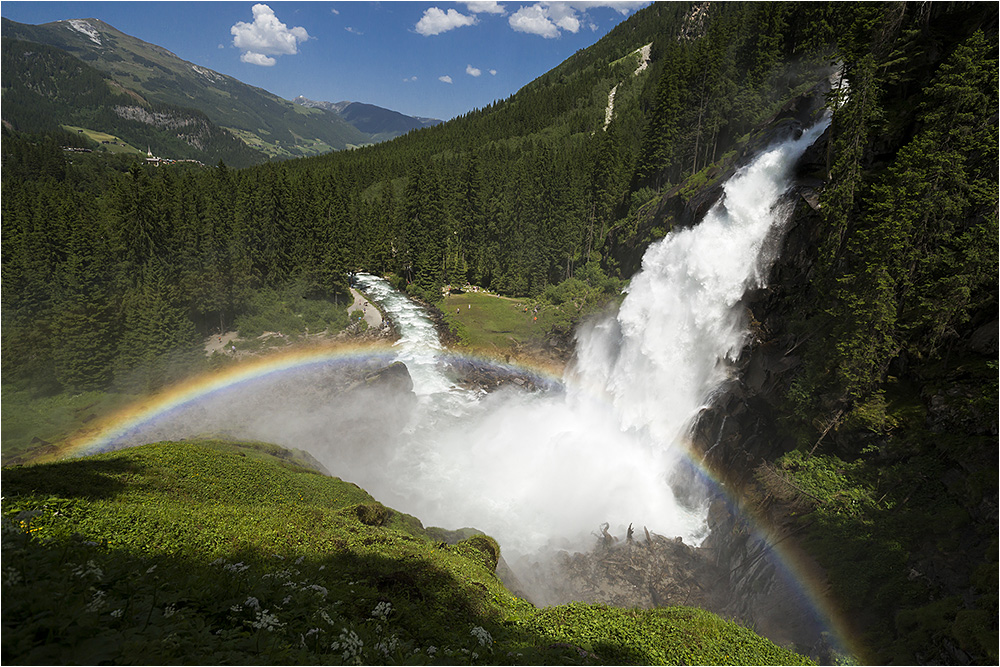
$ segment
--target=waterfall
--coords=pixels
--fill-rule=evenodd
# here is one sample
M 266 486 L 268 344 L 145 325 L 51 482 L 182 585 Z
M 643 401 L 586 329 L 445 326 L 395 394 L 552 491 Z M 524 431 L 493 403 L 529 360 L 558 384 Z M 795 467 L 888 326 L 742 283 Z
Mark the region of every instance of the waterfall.
M 378 477 L 358 482 L 386 503 L 420 517 L 427 524 L 453 528 L 473 526 L 495 536 L 508 554 L 529 554 L 544 548 L 588 549 L 598 526 L 605 522 L 621 535 L 630 523 L 698 545 L 706 534 L 707 503 L 696 493 L 674 494 L 669 481 L 686 459 L 685 439 L 697 415 L 726 377 L 747 336 L 741 300 L 748 288 L 763 284 L 790 207 L 783 201 L 796 160 L 825 129 L 825 122 L 760 154 L 725 183 L 723 197 L 697 226 L 672 233 L 649 248 L 617 314 L 583 328 L 578 335 L 576 361 L 565 377 L 566 391 L 555 395 L 527 395 L 517 392 L 497 392 L 485 397 L 467 395 L 456 408 L 454 387 L 442 387 L 438 395 L 448 398 L 446 415 L 429 400 L 406 441 L 397 446 Z
M 209 434 L 261 440 L 311 451 L 333 474 L 360 485 L 385 504 L 418 517 L 428 526 L 477 528 L 497 538 L 509 560 L 557 548 L 588 550 L 605 522 L 612 534 L 623 536 L 630 524 L 695 545 L 705 538 L 707 507 L 698 480 L 684 474 L 691 469 L 685 442 L 695 418 L 724 380 L 747 335 L 740 301 L 748 288 L 760 284 L 768 272 L 788 211 L 782 197 L 790 185 L 793 163 L 826 127 L 822 124 L 759 155 L 725 183 L 723 197 L 697 226 L 671 233 L 648 249 L 617 313 L 581 328 L 575 362 L 564 378 L 565 391 L 529 393 L 509 388 L 486 394 L 456 387 L 447 374 L 435 328 L 422 309 L 377 277 L 359 275 L 360 286 L 393 319 L 401 336 L 394 349 L 413 379 L 413 392 L 337 394 L 331 378 L 336 365 L 315 367 L 296 375 L 277 373 L 209 394 L 134 428 L 116 441 L 116 446 Z

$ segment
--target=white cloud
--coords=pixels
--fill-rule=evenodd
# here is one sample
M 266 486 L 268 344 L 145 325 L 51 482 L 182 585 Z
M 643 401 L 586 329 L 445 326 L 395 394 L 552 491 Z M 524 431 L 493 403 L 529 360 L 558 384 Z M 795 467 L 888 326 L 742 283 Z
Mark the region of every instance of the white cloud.
M 241 55 L 240 60 L 245 63 L 269 67 L 276 64 L 276 59 L 256 52 L 247 51 Z
M 623 15 L 649 4 L 646 0 L 634 1 L 629 0 L 624 2 L 607 1 L 597 2 L 538 2 L 533 5 L 520 7 L 508 20 L 510 27 L 515 31 L 539 35 L 545 38 L 557 38 L 561 30 L 573 33 L 578 32 L 586 19 L 586 11 L 598 8 L 611 8 Z M 594 29 L 593 21 L 585 21 L 590 28 Z
M 551 3 L 548 10 L 549 15 L 556 25 L 562 29 L 572 33 L 578 32 L 581 24 L 577 16 L 577 11 L 575 7 L 567 3 Z
M 469 11 L 474 13 L 505 14 L 505 7 L 494 0 L 482 0 L 480 1 L 469 1 L 464 3 Z
M 453 82 L 452 78 L 447 75 L 438 77 L 440 81 L 441 81 L 448 84 L 452 84 Z
M 347 32 L 358 35 L 363 35 L 364 33 L 352 27 L 349 26 L 344 28 Z
M 540 3 L 534 5 L 520 8 L 508 20 L 510 27 L 515 31 L 539 35 L 545 38 L 555 38 L 559 36 L 559 30 L 548 16 L 547 6 Z
M 472 67 L 471 65 L 467 65 L 466 69 L 466 73 L 474 77 L 479 77 L 482 73 L 480 69 Z
M 341 13 L 335 8 L 331 8 L 331 13 L 333 13 L 334 15 L 338 15 Z
M 424 13 L 422 17 L 415 26 L 416 32 L 425 36 L 430 36 L 439 34 L 456 28 L 475 24 L 477 20 L 475 16 L 467 16 L 462 14 L 454 9 L 449 9 L 445 12 L 436 7 L 429 7 Z
M 404 78 L 403 81 L 406 82 L 414 82 L 418 80 L 416 75 L 415 75 L 408 78 Z
M 497 70 L 493 69 L 491 69 L 490 68 L 489 73 L 494 76 L 497 74 Z
M 233 36 L 233 45 L 244 51 L 240 61 L 271 67 L 276 61 L 267 55 L 289 55 L 298 53 L 298 43 L 310 39 L 307 31 L 301 27 L 289 28 L 277 18 L 272 9 L 266 4 L 258 3 L 253 6 L 252 10 L 254 17 L 253 23 L 238 22 L 230 29 Z

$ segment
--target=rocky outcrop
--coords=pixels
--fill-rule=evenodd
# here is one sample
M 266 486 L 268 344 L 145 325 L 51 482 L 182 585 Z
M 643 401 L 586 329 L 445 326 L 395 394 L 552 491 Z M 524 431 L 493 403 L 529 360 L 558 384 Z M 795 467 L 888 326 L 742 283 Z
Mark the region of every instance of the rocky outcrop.
M 620 267 L 622 275 L 632 275 L 640 269 L 643 254 L 648 246 L 674 229 L 695 225 L 723 195 L 723 185 L 736 171 L 769 145 L 802 132 L 803 128 L 816 122 L 826 103 L 826 95 L 834 84 L 833 73 L 808 91 L 790 100 L 743 143 L 735 148 L 721 148 L 728 155 L 680 184 L 664 192 L 656 202 L 644 210 L 634 224 L 613 229 L 609 233 L 606 242 L 609 252 Z M 800 162 L 797 183 L 797 192 L 816 207 L 815 191 L 822 186 L 826 163 L 826 138 L 824 135 Z

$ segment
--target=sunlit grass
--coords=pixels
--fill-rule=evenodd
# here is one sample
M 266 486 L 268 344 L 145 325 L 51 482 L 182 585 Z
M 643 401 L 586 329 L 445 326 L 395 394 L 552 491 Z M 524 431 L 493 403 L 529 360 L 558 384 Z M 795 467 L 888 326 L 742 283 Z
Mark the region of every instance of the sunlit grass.
M 416 519 L 384 507 L 356 485 L 319 474 L 273 444 L 209 442 L 156 444 L 64 462 L 3 470 L 3 654 L 6 662 L 25 663 L 372 664 L 621 664 L 802 663 L 804 659 L 705 611 L 679 609 L 625 610 L 593 605 L 572 605 L 540 610 L 511 594 L 493 573 L 499 549 L 493 539 L 477 535 L 451 546 L 438 541 Z

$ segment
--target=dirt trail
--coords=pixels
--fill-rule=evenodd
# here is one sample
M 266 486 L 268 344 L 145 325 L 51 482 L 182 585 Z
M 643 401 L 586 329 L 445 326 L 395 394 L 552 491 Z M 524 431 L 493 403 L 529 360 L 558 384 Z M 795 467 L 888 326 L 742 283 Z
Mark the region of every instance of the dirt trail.
M 381 312 L 363 296 L 360 292 L 353 288 L 349 289 L 354 298 L 352 305 L 348 308 L 348 312 L 354 320 L 354 311 L 362 311 L 365 319 L 369 326 L 377 328 L 382 326 L 383 321 Z
M 222 352 L 230 349 L 232 341 L 238 338 L 238 332 L 234 331 L 229 331 L 220 336 L 216 335 L 209 336 L 206 340 L 205 345 L 205 352 L 208 357 L 216 351 Z

